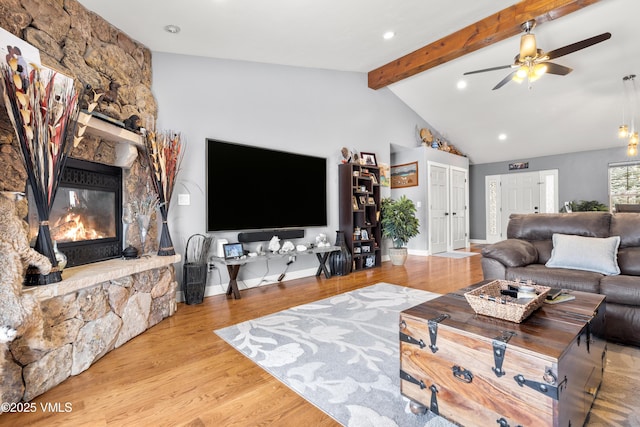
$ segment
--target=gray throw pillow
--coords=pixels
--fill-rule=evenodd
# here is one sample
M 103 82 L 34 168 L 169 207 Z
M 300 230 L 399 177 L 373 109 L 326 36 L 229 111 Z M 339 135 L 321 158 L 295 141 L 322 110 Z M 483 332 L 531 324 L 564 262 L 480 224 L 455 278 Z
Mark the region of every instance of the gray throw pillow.
M 589 271 L 600 273 L 606 275 L 616 275 L 620 274 L 620 269 L 617 262 L 617 254 L 620 241 L 620 236 L 614 236 L 606 238 L 599 238 L 560 234 L 555 233 L 552 238 L 553 242 L 553 248 L 551 257 L 545 265 L 551 268 L 562 268 Z

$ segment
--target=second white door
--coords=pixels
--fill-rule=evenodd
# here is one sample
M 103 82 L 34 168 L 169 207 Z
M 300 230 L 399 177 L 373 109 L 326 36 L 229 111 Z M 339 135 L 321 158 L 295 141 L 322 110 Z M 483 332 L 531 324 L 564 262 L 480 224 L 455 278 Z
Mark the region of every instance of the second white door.
M 468 247 L 468 219 L 466 214 L 468 202 L 467 170 L 445 165 L 428 162 L 429 188 L 429 253 L 438 253 L 456 249 Z

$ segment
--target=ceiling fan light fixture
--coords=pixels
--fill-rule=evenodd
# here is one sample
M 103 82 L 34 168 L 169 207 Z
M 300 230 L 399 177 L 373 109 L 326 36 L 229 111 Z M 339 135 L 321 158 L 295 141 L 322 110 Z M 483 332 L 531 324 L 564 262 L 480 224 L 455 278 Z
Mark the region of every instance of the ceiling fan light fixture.
M 529 73 L 528 71 L 528 67 L 524 66 L 521 66 L 516 72 L 514 76 L 514 80 L 516 77 L 521 81 L 525 79 L 526 79 Z
M 532 83 L 538 80 L 541 76 L 533 72 L 531 72 L 528 77 L 528 82 L 531 83 Z M 530 87 L 531 89 L 531 86 Z
M 545 63 L 539 63 L 535 65 L 533 71 L 534 74 L 539 77 L 546 73 L 548 69 L 548 65 Z
M 537 48 L 536 44 L 535 35 L 530 33 L 528 33 L 521 36 L 520 51 L 520 61 L 524 61 L 528 58 L 534 58 L 537 54 Z
M 589 38 L 549 51 L 545 51 L 538 49 L 535 37 L 531 32 L 536 24 L 535 18 L 522 23 L 521 28 L 524 33 L 521 36 L 519 52 L 515 55 L 514 60 L 511 64 L 465 72 L 464 75 L 474 74 L 479 73 L 510 68 L 512 71 L 499 82 L 492 90 L 498 90 L 510 81 L 521 82 L 527 79 L 530 83 L 546 73 L 564 76 L 572 71 L 572 69 L 555 63 L 548 63 L 546 62 L 581 50 L 602 42 L 611 38 L 611 33 L 605 33 Z M 543 64 L 539 68 L 538 64 Z

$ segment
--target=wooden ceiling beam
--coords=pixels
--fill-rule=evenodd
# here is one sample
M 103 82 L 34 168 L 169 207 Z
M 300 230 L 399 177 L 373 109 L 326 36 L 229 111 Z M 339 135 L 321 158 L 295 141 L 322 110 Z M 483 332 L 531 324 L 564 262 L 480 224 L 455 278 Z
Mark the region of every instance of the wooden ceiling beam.
M 522 33 L 521 24 L 533 18 L 539 24 L 559 18 L 598 2 L 599 0 L 524 0 L 518 3 L 500 11 L 477 22 L 378 68 L 368 73 L 368 86 L 373 89 L 379 89 L 424 71 L 518 34 Z

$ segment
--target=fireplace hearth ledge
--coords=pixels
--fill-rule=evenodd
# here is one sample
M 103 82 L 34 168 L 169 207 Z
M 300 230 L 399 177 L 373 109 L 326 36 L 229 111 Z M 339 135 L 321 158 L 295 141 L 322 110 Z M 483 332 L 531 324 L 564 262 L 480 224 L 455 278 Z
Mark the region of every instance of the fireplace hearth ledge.
M 22 292 L 29 293 L 41 302 L 50 298 L 64 295 L 96 285 L 106 281 L 113 280 L 149 270 L 164 267 L 179 262 L 182 257 L 178 254 L 171 256 L 146 255 L 134 260 L 115 259 L 93 263 L 65 269 L 62 274 L 63 280 L 56 283 L 40 286 L 25 286 Z

